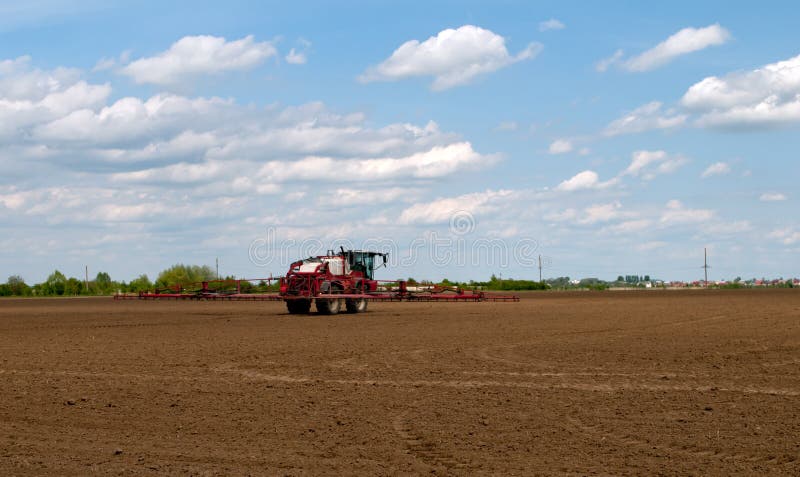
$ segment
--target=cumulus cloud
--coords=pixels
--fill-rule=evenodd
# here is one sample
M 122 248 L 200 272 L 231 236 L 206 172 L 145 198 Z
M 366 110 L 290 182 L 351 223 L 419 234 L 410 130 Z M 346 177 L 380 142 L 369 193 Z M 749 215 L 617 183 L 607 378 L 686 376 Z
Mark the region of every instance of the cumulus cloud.
M 773 230 L 768 236 L 770 238 L 778 241 L 786 245 L 791 245 L 800 242 L 800 231 L 792 229 L 787 227 L 788 228 L 777 229 Z
M 407 41 L 394 51 L 391 56 L 379 64 L 369 68 L 357 79 L 364 83 L 376 81 L 395 81 L 412 77 L 433 76 L 431 87 L 435 92 L 468 83 L 478 76 L 490 73 L 520 61 L 533 58 L 544 48 L 538 43 L 531 43 L 523 50 L 515 55 L 511 55 L 506 48 L 505 38 L 491 31 L 472 25 L 465 25 L 456 29 L 446 29 L 422 42 L 415 40 Z
M 688 115 L 678 113 L 671 109 L 662 112 L 662 103 L 657 101 L 653 101 L 637 108 L 610 123 L 604 130 L 604 135 L 609 136 L 613 136 L 643 132 L 656 129 L 670 129 L 679 127 L 685 124 Z
M 543 21 L 539 23 L 539 31 L 542 32 L 554 30 L 563 30 L 567 26 L 562 22 L 554 18 L 548 19 L 550 20 Z
M 219 124 L 220 119 L 234 114 L 232 101 L 218 98 L 189 98 L 167 94 L 160 94 L 143 101 L 134 97 L 126 97 L 96 111 L 89 108 L 76 109 L 67 115 L 33 129 L 32 135 L 41 140 L 63 142 L 90 142 L 96 144 L 129 144 L 136 141 L 165 137 L 177 133 L 182 129 L 192 128 L 209 129 Z
M 331 207 L 336 208 L 346 206 L 362 206 L 366 204 L 382 204 L 398 202 L 411 202 L 422 192 L 422 188 L 396 187 L 369 189 L 357 188 L 351 186 L 338 188 L 330 192 L 323 194 L 318 198 L 317 203 L 323 207 Z
M 607 203 L 591 204 L 581 209 L 573 207 L 568 208 L 560 212 L 552 212 L 544 216 L 544 220 L 555 222 L 568 222 L 582 226 L 589 225 L 601 224 L 613 221 L 632 217 L 637 215 L 633 212 L 624 211 L 621 202 L 617 200 Z M 620 229 L 623 224 L 617 224 L 613 225 L 608 225 L 602 228 L 603 232 Z M 622 222 L 629 223 L 632 221 Z
M 230 71 L 248 70 L 261 64 L 270 57 L 276 55 L 277 51 L 271 42 L 256 42 L 251 34 L 239 40 L 227 41 L 224 37 L 204 36 L 186 36 L 177 41 L 167 50 L 154 56 L 141 58 L 130 63 L 121 69 L 121 73 L 130 76 L 136 83 L 149 83 L 163 85 L 175 84 L 195 76 L 202 75 L 217 74 Z
M 646 180 L 651 180 L 659 175 L 672 173 L 689 161 L 684 156 L 672 156 L 661 150 L 653 151 L 641 150 L 633 152 L 630 165 L 621 173 L 621 176 L 630 175 L 628 176 L 640 177 Z
M 584 224 L 593 224 L 601 222 L 607 222 L 622 216 L 621 207 L 622 209 L 622 205 L 618 200 L 613 202 L 604 204 L 594 204 L 585 208 L 583 216 L 579 219 L 579 223 Z
M 443 146 L 437 146 L 427 151 L 415 153 L 409 156 L 396 158 L 345 159 L 337 160 L 327 157 L 310 157 L 290 163 L 276 161 L 265 164 L 257 174 L 267 180 L 281 182 L 289 180 L 326 180 L 335 182 L 384 180 L 391 178 L 408 177 L 420 179 L 443 177 L 465 168 L 484 166 L 492 164 L 497 158 L 477 153 L 467 141 Z M 336 171 L 336 175 L 332 175 L 330 171 Z
M 356 159 L 324 157 L 308 157 L 292 161 L 269 161 L 258 167 L 255 176 L 261 183 L 272 184 L 295 181 L 310 181 L 321 183 L 366 182 L 401 178 L 429 179 L 443 177 L 463 169 L 480 167 L 492 164 L 497 158 L 476 153 L 469 142 L 463 142 L 442 146 L 436 146 L 429 150 L 404 157 L 393 158 L 389 157 L 364 159 Z M 166 182 L 185 183 L 215 180 L 231 174 L 233 166 L 237 165 L 236 161 L 207 160 L 201 163 L 193 164 L 184 162 L 164 167 L 114 174 L 112 179 L 123 182 Z M 236 170 L 246 170 L 255 166 L 255 164 L 240 163 Z
M 785 194 L 776 192 L 767 192 L 762 194 L 759 198 L 760 201 L 770 202 L 777 201 L 784 201 L 788 199 L 788 198 Z
M 555 190 L 567 192 L 590 189 L 604 189 L 612 186 L 617 183 L 617 179 L 612 179 L 608 181 L 601 182 L 597 173 L 590 170 L 586 170 L 581 172 L 580 172 L 569 179 L 562 181 L 556 188 Z
M 86 109 L 90 110 L 102 106 L 111 93 L 111 87 L 107 84 L 90 84 L 80 79 L 80 71 L 63 68 L 57 68 L 53 70 L 42 70 L 31 67 L 29 57 L 21 57 L 14 60 L 0 61 L 0 137 L 9 143 L 22 140 L 29 135 L 32 128 L 41 123 L 56 120 L 77 110 Z
M 665 225 L 672 225 L 703 222 L 713 219 L 714 211 L 707 209 L 693 209 L 685 207 L 683 203 L 675 199 L 669 201 L 661 215 L 660 222 Z
M 800 121 L 800 55 L 789 59 L 769 64 L 750 71 L 732 73 L 721 77 L 713 76 L 707 77 L 690 87 L 683 96 L 681 102 L 683 106 L 700 114 L 696 124 L 707 127 L 728 127 L 777 126 Z
M 702 178 L 706 178 L 719 175 L 725 175 L 730 173 L 731 171 L 730 165 L 724 162 L 717 162 L 707 167 L 701 175 Z
M 476 215 L 497 209 L 517 195 L 517 191 L 507 190 L 485 190 L 487 191 L 461 195 L 456 197 L 441 198 L 425 203 L 417 203 L 407 208 L 400 214 L 399 222 L 403 224 L 423 223 L 421 224 L 443 223 L 449 221 L 456 212 L 465 211 Z
M 453 132 L 442 131 L 435 122 L 374 124 L 362 111 L 336 113 L 320 102 L 291 106 L 240 104 L 232 99 L 213 97 L 188 97 L 164 92 L 146 97 L 113 95 L 111 86 L 84 82 L 82 72 L 65 69 L 38 71 L 28 58 L 0 62 L 0 156 L 0 219 L 4 233 L 18 241 L 43 224 L 59 224 L 59 237 L 83 245 L 80 251 L 110 257 L 121 248 L 140 249 L 140 257 L 146 257 L 154 244 L 168 242 L 167 235 L 182 243 L 197 243 L 197 236 L 211 238 L 202 247 L 232 246 L 218 237 L 239 237 L 243 247 L 266 226 L 279 227 L 283 235 L 303 238 L 374 234 L 375 226 L 358 225 L 343 229 L 341 223 L 364 224 L 365 217 L 392 233 L 413 230 L 412 224 L 400 226 L 397 218 L 411 204 L 442 193 L 441 181 L 451 175 L 492 166 L 500 156 L 477 151 L 468 140 Z M 149 255 L 159 267 L 165 253 L 178 257 L 181 246 L 166 245 Z M 140 263 L 129 263 L 122 269 L 97 262 L 113 273 L 142 272 Z M 32 251 L 54 250 L 45 243 L 29 240 Z M 113 243 L 101 237 L 123 235 L 127 238 Z M 59 263 L 54 255 L 48 257 L 48 263 Z
M 569 140 L 565 139 L 557 139 L 551 143 L 548 149 L 549 153 L 554 155 L 567 153 L 573 151 L 573 145 Z
M 10 100 L 19 101 L 38 101 L 51 94 L 61 91 L 80 80 L 81 74 L 80 70 L 72 68 L 59 67 L 52 70 L 43 70 L 32 66 L 32 60 L 30 56 L 22 56 L 15 59 L 5 60 L 0 60 L 0 97 Z
M 643 72 L 655 69 L 668 63 L 677 57 L 713 46 L 722 45 L 730 39 L 730 33 L 718 24 L 714 24 L 703 28 L 685 28 L 672 35 L 654 47 L 624 62 L 623 67 L 627 70 L 633 72 Z

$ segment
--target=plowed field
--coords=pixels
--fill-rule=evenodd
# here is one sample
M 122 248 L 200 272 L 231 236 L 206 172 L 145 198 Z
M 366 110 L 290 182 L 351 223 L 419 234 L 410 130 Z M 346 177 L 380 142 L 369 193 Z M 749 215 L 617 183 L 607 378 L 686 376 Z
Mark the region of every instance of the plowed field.
M 0 300 L 0 475 L 173 474 L 217 475 L 422 474 L 490 475 L 571 474 L 703 474 L 800 474 L 800 293 L 796 290 L 757 290 L 749 291 L 660 291 L 529 294 L 518 303 L 372 303 L 367 314 L 328 316 L 289 316 L 281 302 L 117 302 L 107 299 Z

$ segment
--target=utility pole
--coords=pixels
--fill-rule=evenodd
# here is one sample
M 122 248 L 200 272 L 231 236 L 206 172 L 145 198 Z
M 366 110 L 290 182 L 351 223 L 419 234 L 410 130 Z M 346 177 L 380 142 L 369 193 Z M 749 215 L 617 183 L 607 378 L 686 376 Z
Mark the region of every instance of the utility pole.
M 85 289 L 88 294 L 89 289 L 88 276 L 88 265 L 86 265 L 85 268 Z
M 219 260 L 217 256 L 216 261 L 216 277 L 218 281 L 220 279 L 219 272 Z
M 538 257 L 539 279 L 540 284 L 542 281 L 542 258 L 540 254 Z
M 704 267 L 703 265 L 704 273 L 704 285 L 706 289 L 708 286 L 708 268 L 710 268 L 707 261 L 707 250 L 708 249 L 704 248 Z

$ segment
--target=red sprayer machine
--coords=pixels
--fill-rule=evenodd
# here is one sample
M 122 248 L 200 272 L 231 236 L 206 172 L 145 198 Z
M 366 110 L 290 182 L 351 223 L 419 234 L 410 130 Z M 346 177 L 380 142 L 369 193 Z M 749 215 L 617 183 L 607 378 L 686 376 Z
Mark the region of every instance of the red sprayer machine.
M 163 289 L 135 294 L 117 294 L 114 299 L 195 299 L 218 300 L 256 300 L 285 301 L 289 314 L 305 314 L 310 312 L 313 302 L 319 313 L 332 315 L 341 312 L 355 313 L 366 312 L 368 301 L 426 301 L 449 302 L 520 301 L 518 296 L 486 293 L 482 291 L 434 285 L 410 285 L 406 280 L 375 280 L 374 274 L 375 269 L 386 265 L 388 254 L 378 252 L 342 249 L 338 253 L 331 250 L 325 255 L 306 258 L 292 263 L 286 275 L 277 279 L 279 286 L 279 293 L 243 293 L 243 283 L 262 282 L 271 283 L 275 278 L 262 279 L 212 280 L 186 285 L 176 285 Z

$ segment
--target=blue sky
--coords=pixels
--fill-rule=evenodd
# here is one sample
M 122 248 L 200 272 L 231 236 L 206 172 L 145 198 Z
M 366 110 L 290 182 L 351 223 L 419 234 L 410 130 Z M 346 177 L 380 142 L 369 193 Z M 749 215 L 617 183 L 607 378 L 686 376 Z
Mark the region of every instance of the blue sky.
M 0 273 L 21 275 L 30 282 L 41 281 L 54 269 L 79 277 L 85 266 L 127 281 L 144 272 L 152 277 L 173 263 L 213 264 L 219 256 L 221 273 L 247 277 L 282 275 L 290 258 L 348 240 L 357 246 L 375 243 L 392 251 L 393 268 L 379 273 L 382 278 L 483 279 L 494 273 L 509 277 L 538 277 L 538 255 L 544 256 L 544 276 L 615 278 L 619 274 L 646 274 L 667 279 L 699 279 L 704 247 L 709 248 L 712 278 L 798 276 L 800 265 L 797 146 L 800 117 L 800 64 L 796 6 L 789 2 L 669 2 L 234 2 L 76 2 L 44 0 L 0 5 Z

